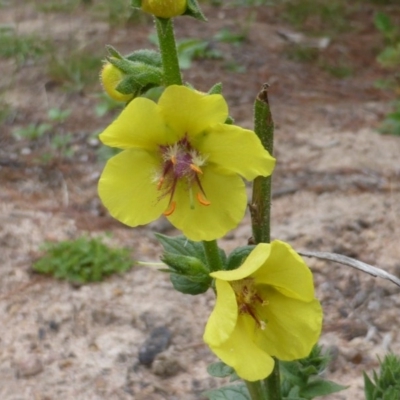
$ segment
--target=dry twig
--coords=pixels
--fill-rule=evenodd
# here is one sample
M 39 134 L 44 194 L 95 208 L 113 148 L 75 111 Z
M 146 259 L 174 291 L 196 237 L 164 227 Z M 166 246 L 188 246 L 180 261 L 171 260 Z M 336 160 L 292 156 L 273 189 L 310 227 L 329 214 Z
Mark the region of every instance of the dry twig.
M 400 279 L 393 275 L 387 272 L 380 268 L 373 266 L 352 258 L 342 255 L 334 253 L 322 252 L 302 251 L 297 252 L 303 256 L 309 257 L 313 257 L 317 258 L 331 261 L 346 265 L 367 273 L 375 277 L 379 277 L 390 281 L 394 283 L 400 287 Z

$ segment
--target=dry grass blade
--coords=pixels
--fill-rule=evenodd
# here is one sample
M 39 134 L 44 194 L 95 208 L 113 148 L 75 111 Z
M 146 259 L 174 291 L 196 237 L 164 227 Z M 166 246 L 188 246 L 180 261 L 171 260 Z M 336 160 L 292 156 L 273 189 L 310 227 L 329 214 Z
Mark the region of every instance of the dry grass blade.
M 379 277 L 390 281 L 394 283 L 400 287 L 400 279 L 393 275 L 387 272 L 380 268 L 373 266 L 352 258 L 342 255 L 334 253 L 322 252 L 302 251 L 297 252 L 303 256 L 309 257 L 313 257 L 317 258 L 331 261 L 346 265 L 362 271 L 367 273 L 375 277 Z

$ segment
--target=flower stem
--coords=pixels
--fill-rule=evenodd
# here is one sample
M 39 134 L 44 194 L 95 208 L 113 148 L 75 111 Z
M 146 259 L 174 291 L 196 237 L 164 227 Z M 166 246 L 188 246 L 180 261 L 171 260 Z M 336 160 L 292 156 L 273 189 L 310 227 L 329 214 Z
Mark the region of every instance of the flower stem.
M 271 176 L 267 177 L 258 177 L 254 180 L 253 187 L 253 194 L 250 208 L 252 223 L 253 238 L 255 243 L 270 243 L 270 222 L 271 200 Z M 272 155 L 273 153 L 273 140 L 274 126 L 268 100 L 268 86 L 266 83 L 258 95 L 254 107 L 254 128 L 255 132 L 260 139 L 265 149 Z
M 281 396 L 280 377 L 279 363 L 277 359 L 275 359 L 275 363 L 274 368 L 271 374 L 264 380 L 264 384 L 266 389 L 266 393 L 267 393 L 266 399 L 271 400 L 281 400 Z
M 224 267 L 216 240 L 211 240 L 213 241 L 204 241 L 202 242 L 206 257 L 208 266 L 211 273 L 212 272 L 222 270 L 224 269 Z
M 270 243 L 270 238 L 271 190 L 272 183 L 271 176 L 267 177 L 258 177 L 254 180 L 253 187 L 253 194 L 250 208 L 252 223 L 253 240 L 255 244 L 262 243 Z M 273 153 L 274 126 L 268 99 L 268 85 L 265 84 L 256 99 L 254 107 L 254 126 L 255 132 L 260 139 L 265 149 L 272 155 Z M 281 400 L 279 361 L 275 360 L 274 368 L 272 372 L 264 381 L 265 395 L 261 399 L 274 400 Z
M 263 387 L 261 381 L 249 382 L 251 381 L 245 381 L 245 383 L 249 392 L 250 396 L 252 400 L 264 400 L 265 398 L 264 388 Z
M 179 65 L 175 39 L 172 19 L 167 19 L 155 18 L 157 32 L 164 73 L 164 81 L 166 86 L 173 85 L 173 84 L 182 85 L 182 80 Z

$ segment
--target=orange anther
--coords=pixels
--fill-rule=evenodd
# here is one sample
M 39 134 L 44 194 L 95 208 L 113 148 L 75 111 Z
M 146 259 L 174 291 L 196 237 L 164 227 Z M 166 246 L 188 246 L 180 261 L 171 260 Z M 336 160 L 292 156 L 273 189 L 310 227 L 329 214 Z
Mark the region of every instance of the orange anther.
M 176 206 L 176 202 L 174 201 L 172 201 L 169 206 L 167 210 L 165 211 L 164 211 L 163 215 L 166 216 L 170 216 L 175 210 Z
M 203 174 L 202 170 L 197 166 L 194 164 L 190 164 L 190 168 L 195 172 L 201 174 Z
M 175 155 L 171 156 L 171 161 L 173 165 L 176 165 L 177 161 L 177 160 Z
M 199 203 L 205 206 L 208 206 L 212 203 L 210 202 L 204 198 L 200 192 L 196 195 L 198 202 L 199 200 Z

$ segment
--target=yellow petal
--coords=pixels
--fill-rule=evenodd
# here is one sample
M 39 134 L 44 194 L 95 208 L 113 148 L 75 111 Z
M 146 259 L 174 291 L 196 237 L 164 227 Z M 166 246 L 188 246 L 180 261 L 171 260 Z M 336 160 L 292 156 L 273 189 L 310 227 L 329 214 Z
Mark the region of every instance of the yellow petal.
M 261 267 L 268 258 L 270 254 L 271 245 L 266 243 L 261 243 L 256 246 L 249 255 L 242 265 L 238 268 L 234 270 L 226 271 L 217 271 L 210 274 L 213 278 L 221 279 L 226 281 L 230 281 L 239 280 L 248 277 Z
M 320 303 L 315 299 L 309 302 L 305 302 L 290 298 L 271 288 L 269 288 L 260 292 L 262 298 L 268 301 L 267 305 L 257 307 L 256 312 L 266 323 L 265 330 L 257 329 L 255 339 L 256 343 L 261 347 L 269 354 L 278 358 L 278 359 L 288 361 L 303 358 L 308 356 L 312 348 L 317 342 L 321 332 L 322 324 L 322 309 Z
M 248 180 L 252 180 L 258 176 L 270 176 L 275 166 L 275 159 L 265 150 L 256 134 L 252 131 L 241 128 L 237 126 L 224 124 L 218 124 L 211 127 L 199 135 L 194 139 L 193 144 L 202 154 L 207 155 L 207 162 L 212 163 L 219 167 L 223 171 L 228 171 L 238 173 Z
M 208 320 L 203 338 L 205 342 L 211 346 L 217 346 L 226 341 L 232 333 L 237 321 L 238 311 L 237 303 L 235 294 L 230 284 L 224 281 L 218 280 L 217 279 L 216 284 L 217 297 L 215 307 Z
M 234 368 L 237 374 L 243 379 L 250 381 L 255 381 L 264 379 L 271 374 L 274 366 L 274 360 L 264 351 L 249 339 L 249 333 L 246 325 L 244 321 L 246 317 L 239 318 L 236 326 L 229 339 L 219 346 L 210 346 L 211 350 L 226 364 Z
M 177 137 L 166 127 L 165 123 L 160 114 L 157 104 L 150 100 L 145 98 L 134 98 L 126 107 L 112 124 L 110 125 L 100 134 L 99 139 L 106 145 L 123 149 L 134 148 L 141 148 L 151 150 L 156 150 L 161 145 L 171 144 L 177 140 Z
M 223 123 L 226 119 L 228 115 L 228 108 L 224 98 L 220 95 L 209 95 L 197 92 L 184 86 L 173 85 L 166 88 L 159 100 L 159 106 L 163 117 L 170 128 L 182 137 L 187 133 L 190 138 L 201 132 L 210 126 L 219 123 Z
M 112 216 L 125 224 L 133 227 L 136 226 L 146 224 L 158 218 L 167 207 L 168 203 L 168 199 L 157 200 L 160 194 L 157 188 L 157 184 L 154 180 L 154 173 L 160 165 L 160 161 L 157 156 L 141 149 L 134 149 L 132 150 L 126 150 L 111 158 L 107 163 L 100 178 L 98 189 L 101 200 Z
M 260 268 L 254 273 L 254 277 L 257 284 L 263 284 L 272 286 L 283 294 L 287 296 L 307 302 L 314 299 L 314 292 L 313 277 L 311 271 L 303 260 L 293 249 L 288 243 L 276 240 L 271 243 L 271 250 L 269 256 Z
M 199 190 L 194 183 L 192 188 L 194 196 L 191 198 L 188 187 L 182 182 L 177 185 L 176 192 L 174 198 L 176 205 L 175 211 L 168 218 L 173 225 L 182 231 L 185 236 L 190 239 L 195 241 L 208 240 L 213 240 L 224 236 L 229 230 L 234 229 L 243 218 L 247 204 L 247 196 L 244 183 L 238 175 L 218 175 L 212 168 L 208 167 L 203 168 L 203 173 L 199 178 L 205 193 L 206 200 L 212 204 L 206 206 L 201 204 L 195 199 L 196 194 Z

